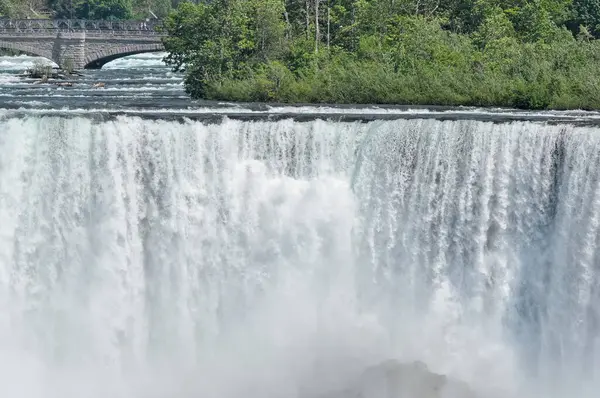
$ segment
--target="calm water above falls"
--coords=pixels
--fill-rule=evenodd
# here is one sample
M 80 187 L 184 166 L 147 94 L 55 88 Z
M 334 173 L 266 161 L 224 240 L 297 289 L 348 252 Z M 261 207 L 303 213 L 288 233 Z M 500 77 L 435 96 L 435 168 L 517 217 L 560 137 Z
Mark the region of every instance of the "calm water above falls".
M 206 103 L 187 100 L 179 77 L 160 64 L 160 55 L 143 55 L 117 61 L 104 70 L 90 71 L 70 89 L 30 84 L 15 76 L 34 60 L 27 57 L 0 57 L 0 385 L 3 397 L 34 398 L 243 398 L 309 398 L 344 385 L 366 366 L 390 358 L 424 361 L 431 369 L 463 379 L 485 397 L 595 398 L 600 387 L 600 131 L 597 114 L 578 112 L 535 113 L 468 109 L 413 109 L 398 107 L 299 107 Z M 367 122 L 347 120 L 348 115 L 363 115 Z M 106 89 L 90 88 L 97 81 L 106 82 Z

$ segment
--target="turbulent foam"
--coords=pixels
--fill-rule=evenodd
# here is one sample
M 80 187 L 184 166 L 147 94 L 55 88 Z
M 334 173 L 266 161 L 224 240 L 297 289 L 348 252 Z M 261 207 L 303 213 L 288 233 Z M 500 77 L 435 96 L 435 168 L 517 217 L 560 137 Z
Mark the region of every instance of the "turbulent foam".
M 33 117 L 0 119 L 0 382 L 8 395 L 27 398 L 182 397 L 295 397 L 337 390 L 371 364 L 390 358 L 424 361 L 434 371 L 464 380 L 483 395 L 500 389 L 529 396 L 550 392 L 550 397 L 593 397 L 576 388 L 591 388 L 600 368 L 596 340 L 598 336 L 598 223 L 600 219 L 600 136 L 597 129 L 522 122 L 498 124 L 469 121 L 402 120 L 365 123 L 226 121 L 210 125 L 124 118 L 98 123 L 85 118 Z
M 16 71 L 20 72 L 26 69 L 34 66 L 36 62 L 40 62 L 49 65 L 56 65 L 50 61 L 43 58 L 33 56 L 22 55 L 18 56 L 0 56 L 0 71 Z
M 151 67 L 160 66 L 165 64 L 161 61 L 166 55 L 166 53 L 147 53 L 121 58 L 113 61 L 109 63 L 104 66 L 105 69 L 126 69 L 130 68 Z

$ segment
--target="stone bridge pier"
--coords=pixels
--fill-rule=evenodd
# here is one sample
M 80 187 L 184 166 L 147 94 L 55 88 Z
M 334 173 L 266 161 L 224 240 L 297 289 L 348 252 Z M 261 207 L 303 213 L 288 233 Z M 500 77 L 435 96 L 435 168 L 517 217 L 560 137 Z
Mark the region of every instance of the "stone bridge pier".
M 74 69 L 96 69 L 113 60 L 122 57 L 141 53 L 163 51 L 162 39 L 163 35 L 155 29 L 158 22 L 151 23 L 136 21 L 119 22 L 105 21 L 37 20 L 0 20 L 0 48 L 15 50 L 29 54 L 43 57 L 53 61 L 61 67 L 70 67 Z

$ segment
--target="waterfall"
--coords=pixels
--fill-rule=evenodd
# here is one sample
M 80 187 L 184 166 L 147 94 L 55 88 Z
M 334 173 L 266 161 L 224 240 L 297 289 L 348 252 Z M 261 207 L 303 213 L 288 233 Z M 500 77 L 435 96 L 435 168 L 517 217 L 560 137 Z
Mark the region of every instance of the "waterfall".
M 0 384 L 7 397 L 44 398 L 256 397 L 303 398 L 336 387 L 369 364 L 391 358 L 423 361 L 434 370 L 461 378 L 482 391 L 549 393 L 560 398 L 572 397 L 575 386 L 593 389 L 594 378 L 600 376 L 599 326 L 600 296 L 600 131 L 593 127 L 525 122 L 499 123 L 421 119 L 362 123 L 224 120 L 216 124 L 164 121 L 125 117 L 100 122 L 81 117 L 28 117 L 0 119 Z

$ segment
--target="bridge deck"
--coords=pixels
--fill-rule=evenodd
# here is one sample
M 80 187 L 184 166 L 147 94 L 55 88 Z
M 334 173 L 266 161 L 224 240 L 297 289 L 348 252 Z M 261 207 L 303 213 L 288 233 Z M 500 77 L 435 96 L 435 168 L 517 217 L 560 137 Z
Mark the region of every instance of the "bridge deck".
M 18 20 L 10 19 L 0 19 L 0 33 L 4 33 L 12 36 L 36 36 L 50 34 L 56 34 L 60 32 L 81 32 L 101 34 L 106 36 L 111 35 L 152 36 L 163 36 L 164 34 L 157 29 L 162 23 L 156 20 L 146 21 L 115 21 L 93 20 L 67 20 L 33 19 Z
M 97 20 L 93 21 L 85 20 L 20 20 L 0 19 L 0 48 L 14 50 L 49 59 L 63 67 L 67 66 L 75 69 L 94 68 L 101 68 L 104 64 L 117 58 L 140 53 L 164 51 L 162 40 L 164 34 L 157 28 L 161 25 L 161 21 L 105 21 Z

